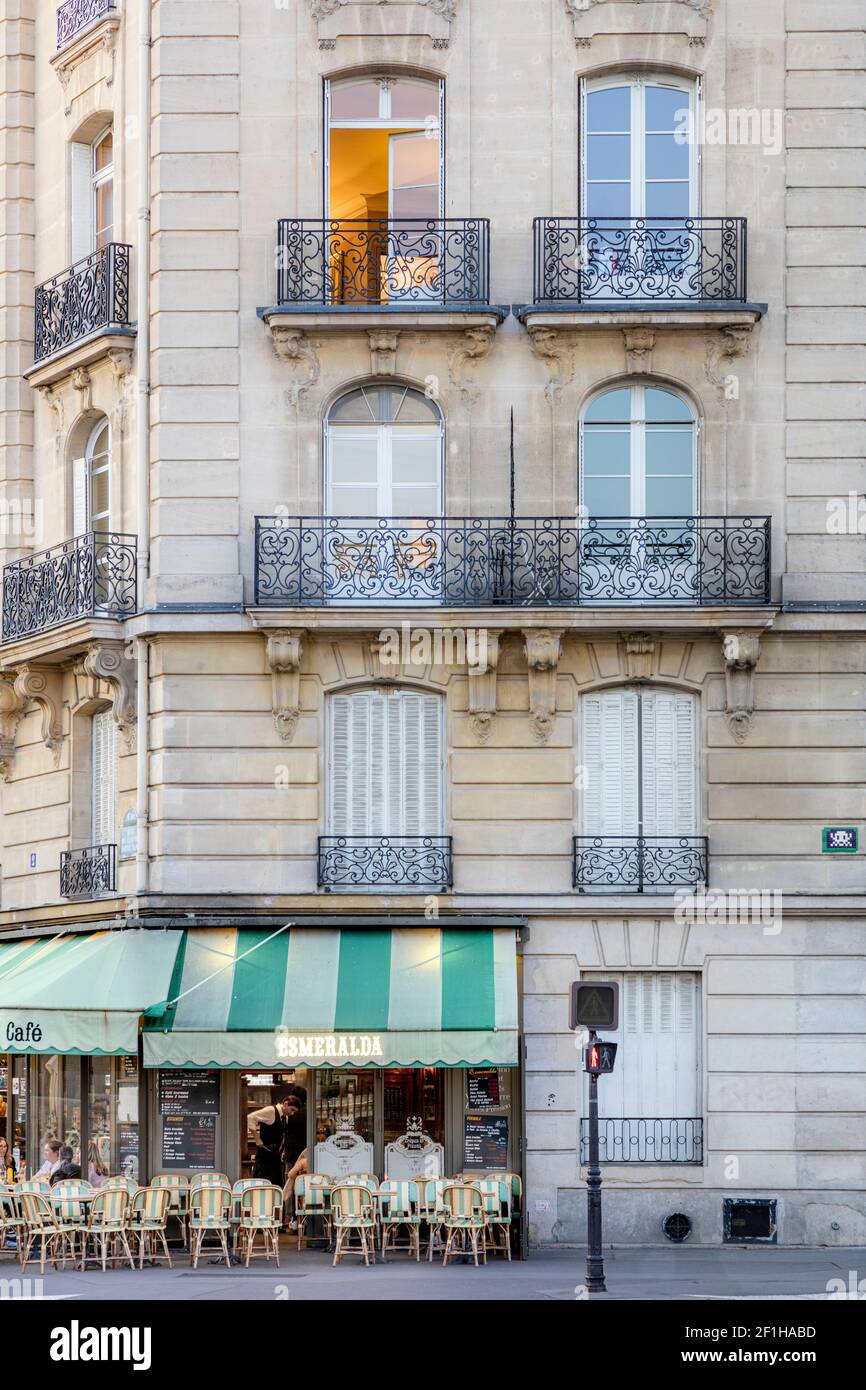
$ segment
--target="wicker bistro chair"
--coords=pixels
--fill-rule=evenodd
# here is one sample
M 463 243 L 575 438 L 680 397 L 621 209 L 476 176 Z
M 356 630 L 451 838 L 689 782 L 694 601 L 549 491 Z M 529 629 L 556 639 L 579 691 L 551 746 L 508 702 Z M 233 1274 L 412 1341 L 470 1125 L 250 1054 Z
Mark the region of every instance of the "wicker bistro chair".
M 165 1258 L 172 1269 L 172 1261 L 166 1238 L 166 1232 L 171 1200 L 170 1188 L 149 1186 L 137 1190 L 132 1200 L 130 1215 L 131 1236 L 138 1242 L 139 1270 L 143 1269 L 145 1257 L 152 1262 Z
M 449 1259 L 455 1252 L 455 1247 L 462 1254 L 471 1249 L 476 1267 L 478 1263 L 479 1244 L 483 1260 L 486 1265 L 486 1248 L 484 1210 L 481 1194 L 476 1187 L 461 1183 L 454 1183 L 444 1189 L 443 1198 L 445 1210 L 444 1223 L 446 1242 L 443 1257 L 443 1266 L 447 1265 Z
M 255 1188 L 268 1188 L 272 1186 L 268 1179 L 252 1178 L 248 1179 L 240 1179 L 232 1184 L 232 1204 L 231 1217 L 232 1239 L 232 1250 L 235 1252 L 238 1242 L 241 1212 L 241 1197 L 244 1191 Z M 281 1199 L 280 1208 L 283 1204 Z
M 21 1193 L 19 1199 L 24 1226 L 23 1247 L 20 1266 L 25 1270 L 30 1259 L 34 1245 L 39 1241 L 40 1275 L 44 1275 L 46 1258 L 50 1257 L 52 1264 L 56 1269 L 58 1253 L 65 1268 L 66 1245 L 71 1245 L 74 1262 L 74 1240 L 79 1228 L 67 1225 L 59 1221 L 48 1197 L 43 1191 Z
M 0 1253 L 14 1253 L 20 1264 L 23 1253 L 25 1222 L 21 1214 L 19 1200 L 11 1188 L 0 1187 Z
M 82 1269 L 86 1266 L 88 1246 L 93 1246 L 105 1272 L 109 1255 L 114 1266 L 120 1247 L 134 1271 L 135 1265 L 128 1239 L 131 1199 L 125 1186 L 110 1188 L 101 1188 L 94 1194 L 90 1207 L 88 1222 L 83 1234 Z
M 203 1183 L 190 1188 L 188 1217 L 190 1241 L 190 1259 L 193 1268 L 197 1268 L 199 1258 L 205 1236 L 210 1233 L 217 1235 L 227 1267 L 232 1265 L 227 1240 L 231 1225 L 232 1191 L 228 1184 Z
M 379 1216 L 381 1228 L 381 1251 L 384 1258 L 389 1244 L 396 1250 L 402 1248 L 414 1253 L 416 1261 L 420 1261 L 420 1232 L 422 1216 L 418 1182 L 411 1180 L 385 1180 L 379 1187 Z M 397 1242 L 401 1227 L 406 1230 L 406 1241 L 402 1246 Z
M 139 1189 L 139 1184 L 134 1180 L 121 1175 L 114 1176 L 109 1176 L 101 1186 L 100 1190 L 106 1191 L 113 1190 L 126 1190 L 131 1200 Z
M 187 1224 L 189 1189 L 190 1183 L 186 1175 L 174 1173 L 158 1173 L 151 1179 L 150 1186 L 168 1190 L 170 1198 L 168 1214 L 177 1220 L 180 1227 L 184 1244 L 189 1244 Z
M 444 1226 L 446 1211 L 444 1200 L 444 1189 L 455 1180 L 439 1178 L 427 1180 L 422 1186 L 422 1216 L 428 1227 L 428 1243 L 427 1256 L 428 1262 L 432 1262 L 434 1250 L 444 1250 Z
M 280 1264 L 279 1249 L 279 1240 L 282 1200 L 281 1190 L 277 1186 L 269 1185 L 247 1187 L 240 1195 L 240 1217 L 238 1234 L 241 1249 L 245 1251 L 245 1266 L 249 1267 L 250 1259 L 253 1254 L 256 1236 L 261 1235 L 264 1246 L 262 1253 L 268 1261 L 273 1254 L 278 1269 Z
M 300 1253 L 304 1241 L 309 1242 L 310 1237 L 307 1230 L 307 1223 L 312 1220 L 321 1220 L 323 1227 L 323 1237 L 330 1244 L 332 1228 L 331 1209 L 332 1179 L 322 1174 L 300 1174 L 296 1177 L 294 1186 L 295 1204 L 295 1217 L 297 1224 L 297 1246 Z
M 357 1233 L 365 1265 L 369 1265 L 371 1253 L 375 1263 L 375 1248 L 376 1220 L 373 1194 L 370 1189 L 358 1184 L 337 1183 L 331 1193 L 331 1218 L 333 1227 L 336 1232 L 336 1242 L 333 1263 L 335 1267 L 349 1250 L 352 1235 Z
M 523 1193 L 522 1178 L 517 1174 L 504 1171 L 493 1171 L 485 1175 L 489 1179 L 503 1181 L 509 1183 L 511 1191 L 512 1207 L 516 1211 L 521 1210 Z
M 25 1193 L 41 1193 L 46 1194 L 50 1193 L 51 1187 L 50 1180 L 46 1177 L 34 1178 L 15 1184 L 13 1191 L 18 1195 Z
M 50 1200 L 60 1223 L 72 1227 L 79 1237 L 83 1246 L 88 1220 L 87 1204 L 81 1199 L 93 1195 L 94 1189 L 88 1181 L 80 1179 L 63 1179 L 52 1187 L 50 1194 Z M 73 1236 L 73 1264 L 75 1239 Z
M 494 1252 L 498 1250 L 511 1260 L 512 1191 L 510 1182 L 503 1179 L 488 1178 L 476 1180 L 472 1185 L 481 1193 L 486 1234 L 489 1238 L 490 1249 Z

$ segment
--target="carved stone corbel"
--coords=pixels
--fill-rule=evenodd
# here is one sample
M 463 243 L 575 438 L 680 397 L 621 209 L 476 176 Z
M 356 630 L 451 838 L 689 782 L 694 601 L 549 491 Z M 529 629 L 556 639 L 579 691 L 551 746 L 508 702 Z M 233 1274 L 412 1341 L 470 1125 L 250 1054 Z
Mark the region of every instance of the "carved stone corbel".
M 533 734 L 538 742 L 547 742 L 553 730 L 556 707 L 556 684 L 561 648 L 562 630 L 526 629 L 523 632 L 528 669 L 530 721 Z
M 10 773 L 15 751 L 15 742 L 17 729 L 24 712 L 24 701 L 16 689 L 13 681 L 5 678 L 0 678 L 0 780 L 6 781 Z
M 135 662 L 126 655 L 126 644 L 118 641 L 94 643 L 90 645 L 81 662 L 83 672 L 96 681 L 103 681 L 112 688 L 112 714 L 119 731 L 128 744 L 136 717 L 135 680 Z
M 55 760 L 59 757 L 62 735 L 61 715 L 62 677 L 57 668 L 24 665 L 15 669 L 14 690 L 22 704 L 22 711 L 27 702 L 34 702 L 39 706 L 42 716 L 41 738 L 44 744 L 55 756 Z
M 372 375 L 387 375 L 392 376 L 396 374 L 397 352 L 399 344 L 400 335 L 398 331 L 368 330 L 368 339 L 370 354 L 370 369 Z
M 656 643 L 654 637 L 647 633 L 629 633 L 624 636 L 627 678 L 631 681 L 646 681 L 652 677 Z
M 449 356 L 449 373 L 452 384 L 456 387 L 467 404 L 474 404 L 480 395 L 474 373 L 469 369 L 480 364 L 488 355 L 492 347 L 496 331 L 491 327 L 473 327 L 465 330 L 462 334 L 460 340 Z
M 628 33 L 647 35 L 664 34 L 683 35 L 691 45 L 701 45 L 705 43 L 714 0 L 565 0 L 565 8 L 574 25 L 575 41 L 579 47 L 589 47 L 593 38 L 598 35 Z
M 744 744 L 749 732 L 754 711 L 754 672 L 761 653 L 760 636 L 756 633 L 739 631 L 723 634 L 723 655 L 725 663 L 726 685 L 726 714 L 728 725 L 737 744 Z
M 272 680 L 272 704 L 275 727 L 280 738 L 285 744 L 292 741 L 300 715 L 300 665 L 306 633 L 300 629 L 266 630 L 263 634 L 266 640 L 266 657 Z
M 378 683 L 395 683 L 403 672 L 402 647 L 401 634 L 397 634 L 395 629 L 384 629 L 369 645 L 371 677 Z M 410 647 L 410 639 L 404 639 L 406 647 Z M 411 660 L 411 650 L 408 654 Z
M 625 349 L 626 368 L 628 372 L 636 374 L 652 373 L 652 352 L 656 336 L 654 330 L 642 328 L 627 328 L 622 330 Z
M 78 413 L 84 413 L 92 409 L 92 379 L 90 373 L 86 367 L 81 367 L 74 370 L 71 376 L 71 383 L 78 396 Z
M 470 724 L 474 736 L 481 745 L 486 744 L 491 737 L 493 722 L 497 712 L 496 692 L 497 688 L 497 671 L 500 648 L 501 630 L 482 629 L 476 648 L 476 661 L 468 666 L 469 708 Z
M 745 355 L 750 345 L 753 329 L 747 326 L 728 326 L 708 335 L 706 342 L 705 371 L 708 382 L 714 386 L 723 400 L 739 399 L 739 380 L 729 372 L 733 361 Z
M 287 397 L 291 406 L 297 410 L 302 397 L 318 382 L 320 371 L 320 364 L 314 344 L 304 332 L 283 325 L 273 324 L 271 328 L 274 350 L 279 360 L 289 364 L 293 369 L 295 379 L 287 392 Z
M 533 353 L 548 369 L 549 379 L 545 387 L 545 397 L 551 405 L 563 387 L 572 381 L 574 373 L 574 362 L 572 349 L 564 334 L 553 328 L 538 327 L 530 330 L 530 342 Z

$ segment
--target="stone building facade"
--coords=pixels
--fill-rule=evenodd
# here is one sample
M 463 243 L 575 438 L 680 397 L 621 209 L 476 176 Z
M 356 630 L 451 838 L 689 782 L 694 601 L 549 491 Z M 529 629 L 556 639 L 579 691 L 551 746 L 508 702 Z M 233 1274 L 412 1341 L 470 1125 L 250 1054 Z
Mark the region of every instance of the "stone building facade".
M 225 931 L 299 921 L 305 930 L 502 931 L 517 943 L 518 1040 L 503 1166 L 521 1173 L 528 1244 L 575 1243 L 584 1237 L 583 1075 L 567 1013 L 570 981 L 589 975 L 621 982 L 620 1073 L 601 1080 L 608 1238 L 616 1242 L 661 1243 L 665 1218 L 684 1213 L 698 1243 L 744 1238 L 852 1246 L 866 1238 L 864 859 L 846 834 L 866 821 L 866 553 L 859 498 L 866 490 L 866 44 L 860 0 L 243 0 L 168 0 L 54 4 L 7 0 L 0 26 L 3 125 L 0 496 L 5 564 L 0 696 L 2 883 L 0 946 L 110 926 Z M 453 1092 L 441 1128 L 452 1165 L 471 1167 L 464 1121 L 478 1101 Z M 0 1014 L 20 1003 L 0 961 Z

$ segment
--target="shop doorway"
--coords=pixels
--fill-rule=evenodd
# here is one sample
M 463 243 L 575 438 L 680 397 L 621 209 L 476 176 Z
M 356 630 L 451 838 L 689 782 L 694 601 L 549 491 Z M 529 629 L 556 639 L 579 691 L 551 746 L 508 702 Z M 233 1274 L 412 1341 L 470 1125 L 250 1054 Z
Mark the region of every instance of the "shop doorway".
M 271 1072 L 245 1072 L 241 1074 L 239 1176 L 243 1178 L 264 1177 L 282 1186 L 288 1177 L 307 1168 L 309 1073 L 305 1067 Z

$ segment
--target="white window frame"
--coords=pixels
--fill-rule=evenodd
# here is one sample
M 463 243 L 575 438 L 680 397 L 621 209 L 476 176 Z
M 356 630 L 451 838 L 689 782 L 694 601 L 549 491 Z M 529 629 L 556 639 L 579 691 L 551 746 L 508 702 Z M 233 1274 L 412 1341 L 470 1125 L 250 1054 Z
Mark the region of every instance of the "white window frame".
M 110 419 L 103 415 L 91 429 L 83 456 L 72 461 L 72 536 L 87 534 L 95 530 L 94 521 L 99 519 L 101 523 L 98 529 L 102 532 L 111 532 L 112 496 L 111 466 L 112 462 L 112 433 Z M 105 472 L 108 480 L 108 511 L 105 517 L 95 518 L 93 511 L 93 496 L 92 489 L 93 477 Z M 99 455 L 100 461 L 94 468 L 94 447 L 103 429 L 107 429 L 108 448 Z
M 373 381 L 344 393 L 332 402 L 324 418 L 324 515 L 329 516 L 337 515 L 332 506 L 332 449 L 334 433 L 342 430 L 348 437 L 355 431 L 358 437 L 366 439 L 375 434 L 377 445 L 377 518 L 388 518 L 394 516 L 391 506 L 393 490 L 392 449 L 394 429 L 400 429 L 417 438 L 435 439 L 438 450 L 437 488 L 438 496 L 437 508 L 430 520 L 442 515 L 444 488 L 444 418 L 441 410 L 435 402 L 431 402 L 438 415 L 438 424 L 409 423 L 401 425 L 399 420 L 400 410 L 408 394 L 422 395 L 416 388 L 405 386 L 395 419 L 388 421 L 378 420 L 370 408 L 370 424 L 344 424 L 338 421 L 332 423 L 331 415 L 344 398 L 359 389 L 363 392 L 376 391 L 380 386 L 393 390 L 400 389 L 400 383 Z M 409 486 L 403 482 L 401 489 Z
M 117 840 L 118 768 L 118 749 L 117 726 L 112 712 L 110 708 L 96 711 L 91 720 L 91 846 L 114 844 Z M 102 785 L 100 774 L 104 777 L 103 759 L 107 751 L 111 763 L 107 788 Z M 102 749 L 98 748 L 102 738 Z
M 630 488 L 630 517 L 646 518 L 646 391 L 650 389 L 662 390 L 677 397 L 688 409 L 692 422 L 692 516 L 700 515 L 700 455 L 701 433 L 700 421 L 693 404 L 685 394 L 665 382 L 653 379 L 645 379 L 606 384 L 590 396 L 582 407 L 579 418 L 578 458 L 579 462 L 579 500 L 582 510 L 585 502 L 585 478 L 584 474 L 586 411 L 602 397 L 617 390 L 628 389 L 631 397 L 629 427 Z
M 94 250 L 97 249 L 97 219 L 98 191 L 108 183 L 112 184 L 112 222 L 108 230 L 110 234 L 105 245 L 114 240 L 115 218 L 114 195 L 114 152 L 112 148 L 112 161 L 102 170 L 96 170 L 96 153 L 99 146 L 108 135 L 113 133 L 113 126 L 109 123 L 91 143 L 91 191 Z
M 330 216 L 330 133 L 332 129 L 379 129 L 410 133 L 432 129 L 427 122 L 413 125 L 412 118 L 394 118 L 391 114 L 391 89 L 395 80 L 429 88 L 433 93 L 438 89 L 439 199 L 439 218 L 445 217 L 445 129 L 444 122 L 445 78 L 440 79 L 397 75 L 383 75 L 362 75 L 352 78 L 325 79 L 324 88 L 324 215 L 326 219 Z M 334 120 L 331 113 L 333 91 L 335 87 L 379 82 L 379 117 L 365 117 L 349 120 Z M 392 191 L 389 185 L 389 206 Z
M 690 145 L 689 178 L 689 216 L 699 216 L 701 208 L 701 146 L 698 137 L 701 96 L 700 79 L 691 79 L 661 70 L 641 74 L 615 73 L 592 79 L 580 79 L 580 96 L 579 205 L 582 217 L 588 216 L 588 165 L 587 150 L 588 124 L 587 99 L 590 93 L 601 90 L 629 86 L 631 95 L 630 174 L 630 218 L 645 217 L 645 106 L 644 93 L 647 87 L 664 86 L 680 90 L 687 97 L 693 138 Z

